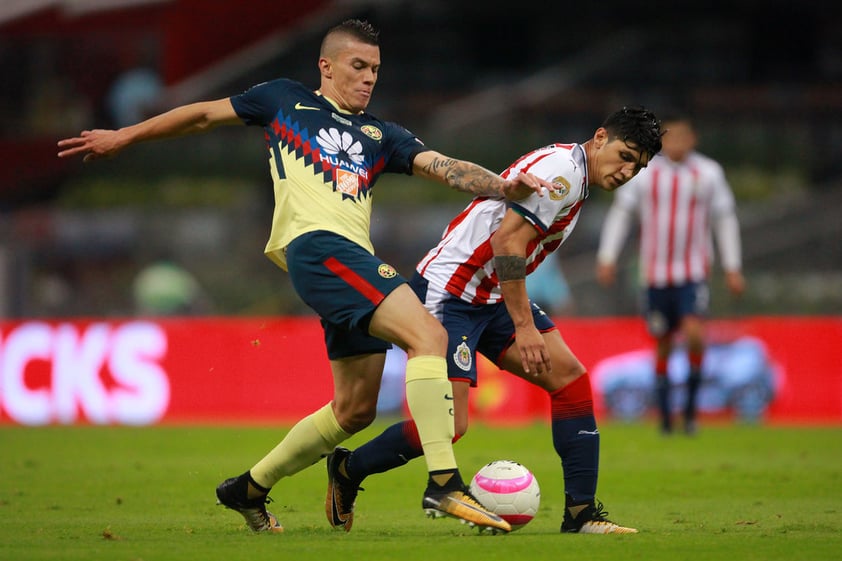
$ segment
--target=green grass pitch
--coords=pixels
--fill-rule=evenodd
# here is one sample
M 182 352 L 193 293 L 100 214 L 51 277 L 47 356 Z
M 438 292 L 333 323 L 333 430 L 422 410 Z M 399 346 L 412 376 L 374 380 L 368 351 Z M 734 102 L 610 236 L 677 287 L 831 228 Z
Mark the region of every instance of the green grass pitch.
M 117 561 L 190 560 L 424 560 L 562 560 L 797 560 L 814 561 L 842 559 L 842 427 L 771 427 L 721 423 L 703 424 L 697 437 L 659 437 L 651 423 L 624 424 L 602 421 L 601 471 L 598 494 L 614 521 L 639 528 L 637 536 L 597 536 L 558 534 L 563 508 L 563 481 L 546 426 L 495 428 L 476 424 L 455 447 L 465 478 L 492 459 L 512 459 L 529 466 L 540 482 L 543 500 L 537 517 L 527 527 L 508 535 L 478 535 L 453 519 L 425 519 L 420 504 L 426 472 L 423 460 L 368 479 L 358 499 L 354 529 L 348 534 L 330 529 L 324 515 L 325 470 L 323 461 L 275 487 L 271 507 L 287 530 L 281 535 L 251 534 L 238 514 L 215 505 L 214 488 L 223 478 L 241 473 L 278 441 L 286 429 L 248 426 L 224 427 L 165 426 L 148 428 L 106 427 L 0 427 L 0 560 L 113 560 Z M 386 424 L 377 424 L 349 441 L 352 448 L 377 433 Z

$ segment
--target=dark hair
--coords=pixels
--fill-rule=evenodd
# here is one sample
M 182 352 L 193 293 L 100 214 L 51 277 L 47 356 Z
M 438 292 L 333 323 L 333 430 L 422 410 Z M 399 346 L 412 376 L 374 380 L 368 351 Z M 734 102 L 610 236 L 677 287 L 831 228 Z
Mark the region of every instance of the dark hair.
M 348 19 L 328 30 L 323 41 L 322 46 L 324 46 L 324 41 L 327 37 L 336 33 L 341 33 L 349 35 L 358 40 L 364 43 L 371 45 L 379 46 L 379 33 L 368 21 L 356 19 Z
M 661 128 L 661 121 L 650 111 L 640 106 L 625 107 L 609 115 L 602 124 L 612 138 L 619 138 L 625 142 L 633 143 L 643 152 L 647 153 L 650 158 L 660 152 L 662 146 L 661 141 L 664 132 Z

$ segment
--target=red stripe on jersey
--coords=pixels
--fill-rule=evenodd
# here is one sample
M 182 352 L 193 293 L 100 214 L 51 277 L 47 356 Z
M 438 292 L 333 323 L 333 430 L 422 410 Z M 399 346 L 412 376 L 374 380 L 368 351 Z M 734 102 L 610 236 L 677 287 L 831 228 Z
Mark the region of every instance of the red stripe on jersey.
M 485 264 L 494 257 L 489 239 L 478 247 L 467 262 L 458 267 L 448 283 L 447 290 L 460 298 L 467 285 L 476 274 L 483 269 Z M 574 204 L 563 218 L 553 222 L 549 230 L 540 238 L 533 239 L 527 244 L 526 251 L 527 256 L 531 255 L 542 240 L 550 236 L 564 231 L 580 210 L 583 200 Z M 475 295 L 472 300 L 472 304 L 487 304 L 491 298 L 492 293 L 499 283 L 495 272 L 491 275 L 481 278 L 475 289 Z M 531 273 L 545 259 L 546 255 L 557 248 L 563 241 L 562 237 L 547 243 L 533 261 L 527 264 L 527 274 Z
M 685 273 L 684 276 L 684 282 L 687 282 L 692 276 L 692 260 L 693 248 L 697 242 L 694 239 L 694 223 L 696 208 L 697 198 L 695 194 L 691 193 L 688 204 L 687 215 L 687 225 L 684 262 Z M 691 171 L 692 182 L 687 187 L 692 190 L 698 181 L 698 169 L 694 167 Z
M 548 235 L 563 231 L 573 220 L 580 210 L 583 204 L 584 200 L 579 200 L 571 207 L 567 215 L 563 218 L 554 222 L 548 231 Z
M 536 163 L 545 157 L 551 155 L 551 151 L 532 162 L 524 168 L 520 168 L 521 163 L 526 160 L 533 157 L 535 153 L 552 147 L 568 149 L 569 150 L 573 148 L 576 144 L 567 144 L 556 143 L 537 150 L 534 150 L 522 156 L 507 168 L 501 175 L 504 179 L 508 179 L 515 171 L 528 173 L 528 170 Z
M 477 197 L 459 214 L 448 224 L 443 237 L 445 237 L 468 217 L 473 209 L 481 202 L 488 199 L 488 197 Z
M 464 292 L 467 285 L 471 280 L 476 272 L 493 257 L 490 239 L 477 246 L 470 258 L 459 266 L 449 280 L 446 286 L 446 290 L 455 296 L 460 298 Z
M 542 245 L 541 251 L 535 255 L 533 260 L 526 265 L 526 275 L 530 274 L 539 267 L 541 263 L 545 260 L 547 255 L 556 249 L 561 243 L 562 239 L 560 238 Z M 538 244 L 538 239 L 534 239 L 529 242 L 526 248 L 526 253 L 529 257 L 533 253 Z
M 703 268 L 703 272 L 705 276 L 709 275 L 711 266 L 712 257 L 710 253 L 710 247 L 708 244 L 708 239 L 704 238 L 702 241 L 702 246 L 704 250 L 702 262 Z M 704 233 L 705 232 L 710 232 L 710 226 L 709 222 L 710 216 L 710 210 L 709 206 L 711 203 L 709 200 L 706 206 L 706 211 L 703 215 L 701 228 L 698 230 Z
M 484 276 L 476 288 L 474 297 L 472 300 L 472 304 L 476 305 L 489 303 L 492 291 L 498 286 L 499 282 L 495 272 L 490 276 Z
M 667 285 L 672 287 L 673 281 L 673 274 L 672 265 L 674 257 L 675 248 L 676 226 L 676 211 L 678 204 L 678 197 L 679 177 L 677 171 L 673 174 L 670 192 L 670 207 L 668 237 L 668 248 L 666 261 L 667 267 L 666 273 L 667 275 Z
M 540 237 L 529 241 L 526 248 L 526 255 L 528 256 L 532 254 L 537 246 L 547 238 L 564 231 L 576 216 L 582 207 L 583 201 L 580 200 L 575 203 L 564 217 L 559 220 L 555 220 L 545 234 Z M 535 261 L 528 264 L 527 270 L 527 274 L 531 273 L 546 257 L 547 254 L 556 250 L 564 241 L 564 237 L 560 237 L 543 244 L 542 251 L 535 257 Z
M 378 306 L 386 296 L 365 279 L 349 268 L 334 257 L 329 257 L 324 263 L 325 267 L 335 274 L 355 289 L 373 304 Z
M 450 233 L 460 224 L 467 219 L 473 209 L 480 203 L 489 197 L 478 197 L 473 200 L 466 208 L 449 223 L 441 240 L 445 240 Z M 418 271 L 422 276 L 426 273 L 427 267 L 433 263 L 441 252 L 445 249 L 446 243 L 440 242 L 434 255 L 430 256 L 426 256 L 421 260 L 424 264 L 422 268 Z
M 385 157 L 381 157 L 378 161 L 374 163 L 370 172 L 366 176 L 361 176 L 361 181 L 366 188 L 371 188 L 370 183 L 370 178 L 377 178 L 385 167 L 386 164 Z

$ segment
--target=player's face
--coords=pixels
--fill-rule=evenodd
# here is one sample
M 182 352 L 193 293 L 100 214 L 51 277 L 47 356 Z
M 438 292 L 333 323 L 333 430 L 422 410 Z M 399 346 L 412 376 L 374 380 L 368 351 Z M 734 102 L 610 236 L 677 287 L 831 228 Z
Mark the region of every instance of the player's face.
M 689 123 L 681 121 L 663 122 L 663 126 L 666 131 L 662 138 L 662 154 L 671 160 L 677 162 L 683 161 L 686 157 L 696 146 L 696 135 Z
M 591 184 L 596 184 L 606 190 L 613 191 L 627 182 L 649 163 L 649 157 L 633 144 L 616 138 L 609 141 L 606 137 L 597 152 L 597 163 L 595 173 L 590 179 Z
M 341 108 L 353 113 L 363 112 L 369 104 L 378 75 L 380 64 L 380 54 L 379 47 L 375 45 L 370 45 L 349 37 L 343 39 L 336 47 L 330 56 L 320 57 L 319 64 L 322 75 L 321 92 L 337 102 Z

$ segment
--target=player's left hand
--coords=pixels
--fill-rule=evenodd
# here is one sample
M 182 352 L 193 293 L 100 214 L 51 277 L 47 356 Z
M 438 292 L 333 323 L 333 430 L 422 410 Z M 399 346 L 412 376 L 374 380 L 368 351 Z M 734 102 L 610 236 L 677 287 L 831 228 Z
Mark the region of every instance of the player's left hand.
M 726 284 L 729 290 L 734 296 L 741 296 L 745 289 L 745 279 L 740 271 L 727 271 L 725 274 L 725 278 Z
M 532 326 L 531 328 L 527 328 L 517 329 L 515 339 L 520 355 L 523 368 L 526 373 L 536 377 L 545 373 L 549 374 L 552 370 L 550 356 L 543 337 L 536 327 Z
M 544 192 L 554 189 L 553 184 L 532 174 L 520 172 L 514 179 L 507 180 L 503 188 L 503 195 L 510 200 L 521 200 L 536 192 L 539 196 L 543 196 Z

